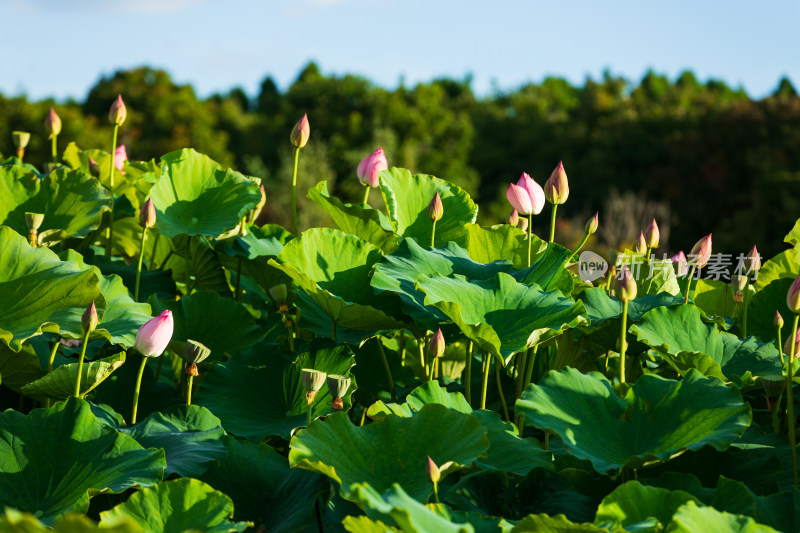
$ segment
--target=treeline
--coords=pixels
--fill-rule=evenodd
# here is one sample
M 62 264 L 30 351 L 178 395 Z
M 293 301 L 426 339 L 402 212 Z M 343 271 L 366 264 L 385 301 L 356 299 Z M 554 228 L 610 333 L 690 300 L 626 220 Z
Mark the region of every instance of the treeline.
M 176 85 L 165 72 L 148 68 L 121 71 L 99 81 L 82 102 L 29 101 L 24 97 L 0 97 L 0 153 L 12 154 L 11 130 L 24 130 L 34 133 L 25 158 L 35 164 L 45 163 L 50 147 L 41 125 L 50 106 L 54 106 L 65 124 L 59 142 L 75 141 L 81 148 L 109 148 L 111 131 L 106 119 L 109 106 L 119 92 L 128 106 L 128 118 L 119 135 L 132 159 L 149 159 L 188 145 L 244 173 L 264 178 L 268 193 L 267 219 L 286 225 L 289 219 L 288 192 L 292 163 L 288 132 L 303 113 L 308 113 L 312 138 L 301 157 L 300 186 L 302 190 L 328 179 L 328 189 L 347 201 L 358 201 L 362 195 L 354 172 L 360 159 L 379 146 L 384 148 L 390 164 L 445 178 L 462 186 L 480 203 L 482 224 L 501 222 L 509 209 L 504 197 L 506 185 L 526 171 L 542 184 L 559 161 L 563 161 L 570 181 L 570 200 L 558 213 L 566 218 L 559 232 L 565 244 L 578 237 L 585 219 L 599 209 L 601 245 L 618 246 L 631 242 L 654 215 L 662 225 L 662 252 L 690 248 L 699 237 L 713 231 L 715 250 L 733 253 L 745 252 L 755 243 L 764 254 L 780 252 L 783 237 L 800 215 L 800 98 L 789 80 L 781 79 L 774 94 L 759 101 L 718 81 L 699 82 L 690 71 L 673 80 L 650 72 L 637 84 L 608 74 L 577 87 L 558 77 L 480 99 L 472 92 L 470 80 L 443 79 L 388 91 L 358 76 L 326 76 L 311 62 L 284 93 L 268 76 L 255 97 L 238 88 L 200 100 L 190 85 Z M 301 226 L 321 223 L 317 209 L 301 207 Z M 543 216 L 535 229 L 543 234 L 548 223 Z

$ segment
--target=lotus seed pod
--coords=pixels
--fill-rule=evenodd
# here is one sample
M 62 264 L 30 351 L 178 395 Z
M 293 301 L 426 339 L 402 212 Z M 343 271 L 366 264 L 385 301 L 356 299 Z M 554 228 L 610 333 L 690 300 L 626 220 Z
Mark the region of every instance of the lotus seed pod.
M 90 332 L 95 330 L 97 326 L 98 322 L 98 316 L 94 300 L 85 311 L 82 316 L 81 322 L 84 332 Z
M 44 214 L 38 213 L 25 212 L 25 220 L 28 228 L 32 230 L 38 230 L 41 226 L 43 222 Z
M 430 353 L 432 357 L 441 357 L 444 355 L 446 346 L 444 338 L 440 328 L 439 328 L 435 334 L 431 337 L 428 348 Z
M 428 455 L 426 466 L 426 474 L 430 482 L 434 483 L 438 483 L 441 478 L 441 473 L 438 467 L 434 461 Z
M 280 284 L 273 286 L 269 289 L 269 293 L 270 297 L 277 302 L 285 302 L 288 296 L 288 292 L 287 288 L 285 284 Z
M 635 299 L 637 294 L 637 285 L 633 276 L 627 266 L 624 266 L 621 274 L 621 278 L 619 281 L 620 299 L 624 302 L 628 302 Z
M 767 396 L 773 398 L 777 398 L 785 388 L 786 381 L 783 375 L 766 375 L 761 378 L 761 382 Z
M 743 275 L 731 275 L 731 284 L 735 290 L 740 292 L 745 290 L 747 286 L 748 281 L 748 277 Z
M 568 198 L 569 190 L 567 176 L 561 161 L 551 174 L 545 185 L 544 190 L 547 201 L 552 204 L 564 204 Z
M 516 209 L 512 208 L 511 212 L 509 214 L 506 219 L 506 222 L 508 225 L 516 227 L 518 224 L 520 218 L 518 213 Z
M 336 397 L 338 398 L 333 398 L 331 402 L 331 408 L 335 411 L 339 411 L 344 409 L 344 405 L 343 400 L 344 399 Z
M 307 391 L 319 391 L 325 382 L 326 380 L 326 373 L 312 369 L 302 369 L 301 377 L 304 389 Z
M 774 327 L 775 327 L 779 329 L 783 327 L 784 325 L 784 320 L 782 316 L 779 312 L 780 311 L 776 310 L 773 322 Z
M 200 342 L 189 339 L 185 342 L 184 359 L 188 363 L 199 363 L 209 357 L 211 350 Z
M 24 150 L 27 146 L 30 140 L 31 136 L 30 132 L 18 131 L 12 131 L 12 139 L 14 144 L 16 148 Z
M 110 108 L 108 117 L 111 125 L 121 126 L 125 122 L 127 115 L 127 110 L 122 98 L 119 94 Z
M 646 229 L 644 235 L 646 242 L 646 246 L 652 249 L 658 248 L 660 239 L 660 232 L 657 224 L 655 219 L 653 219 Z
M 330 394 L 334 398 L 341 398 L 345 395 L 351 384 L 351 378 L 340 375 L 328 375 L 326 380 Z
M 437 190 L 427 209 L 427 214 L 430 220 L 437 221 L 441 219 L 443 215 L 443 207 L 441 197 Z
M 589 235 L 593 234 L 597 231 L 599 223 L 599 212 L 596 212 L 594 216 L 588 220 L 585 226 L 585 233 Z
M 290 135 L 290 140 L 293 145 L 298 148 L 303 148 L 307 143 L 310 136 L 310 127 L 307 115 L 305 113 L 298 122 L 294 126 Z

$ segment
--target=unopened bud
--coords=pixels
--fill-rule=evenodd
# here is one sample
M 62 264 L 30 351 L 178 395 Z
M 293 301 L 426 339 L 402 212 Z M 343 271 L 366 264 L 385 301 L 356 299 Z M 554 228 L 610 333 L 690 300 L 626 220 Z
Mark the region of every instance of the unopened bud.
M 428 455 L 426 466 L 426 475 L 430 482 L 434 483 L 438 483 L 441 478 L 441 474 L 439 469 L 435 462 Z
M 310 134 L 310 128 L 307 114 L 304 114 L 302 118 L 295 124 L 290 135 L 290 140 L 293 145 L 298 148 L 303 148 L 308 141 Z
M 51 106 L 44 122 L 45 129 L 51 138 L 60 134 L 62 127 L 62 122 L 59 116 Z
M 620 299 L 624 302 L 628 302 L 635 299 L 637 294 L 637 285 L 633 276 L 627 266 L 624 265 L 619 282 Z
M 671 262 L 675 265 L 676 269 L 676 275 L 679 277 L 683 277 L 688 273 L 689 269 L 687 260 L 685 255 L 683 251 L 679 251 L 679 252 L 671 257 Z
M 446 345 L 445 340 L 442 333 L 440 327 L 435 334 L 430 339 L 428 348 L 429 352 L 432 357 L 442 357 L 444 354 Z
M 637 254 L 643 255 L 647 253 L 647 244 L 643 232 L 641 232 L 634 247 L 633 252 Z
M 702 268 L 707 264 L 711 254 L 712 246 L 712 233 L 700 239 L 695 245 L 690 252 L 690 256 L 695 263 L 697 268 Z
M 528 218 L 522 217 L 519 220 L 519 224 L 518 226 L 523 232 L 527 232 L 529 222 Z
M 778 328 L 779 329 L 783 327 L 784 325 L 784 320 L 782 316 L 779 312 L 780 311 L 776 310 L 773 322 L 774 327 Z
M 790 334 L 787 338 L 784 347 L 784 351 L 786 354 L 793 355 L 792 360 L 796 359 L 800 354 L 798 348 L 800 348 L 800 329 L 798 329 L 794 339 L 794 343 L 792 343 L 792 335 Z
M 441 219 L 443 215 L 443 207 L 441 197 L 438 191 L 436 191 L 435 195 L 429 204 L 427 210 L 427 214 L 430 220 L 437 221 Z
M 646 229 L 644 236 L 646 242 L 646 246 L 652 249 L 658 248 L 660 239 L 660 232 L 657 224 L 655 219 L 653 219 Z
M 139 216 L 139 225 L 143 228 L 151 228 L 155 225 L 156 221 L 156 211 L 152 200 L 148 198 L 141 208 Z
M 754 279 L 756 279 L 758 273 L 761 268 L 761 260 L 760 255 L 755 245 L 754 245 L 746 258 L 745 266 L 746 270 L 746 273 Z
M 554 169 L 546 183 L 544 189 L 546 200 L 552 204 L 562 204 L 566 202 L 569 194 L 569 187 L 566 173 L 562 162 L 560 162 L 555 169 Z
M 109 122 L 113 125 L 121 126 L 125 121 L 127 116 L 127 110 L 122 98 L 119 94 L 111 106 L 108 117 L 109 118 Z
M 188 339 L 185 344 L 184 359 L 187 363 L 193 364 L 201 362 L 210 356 L 211 349 L 201 343 L 192 339 Z
M 517 210 L 513 208 L 505 220 L 508 225 L 516 227 L 518 224 L 520 218 Z
M 585 233 L 588 235 L 592 235 L 597 231 L 599 223 L 599 212 L 596 212 L 594 216 L 589 219 L 585 225 Z
M 800 276 L 791 285 L 787 294 L 787 306 L 790 311 L 796 314 L 800 314 Z
M 100 167 L 98 163 L 91 158 L 90 157 L 88 161 L 89 165 L 89 172 L 93 177 L 98 178 L 100 177 Z
M 92 302 L 82 315 L 81 322 L 84 332 L 90 332 L 95 330 L 97 326 L 98 322 L 98 316 L 96 308 L 94 301 Z

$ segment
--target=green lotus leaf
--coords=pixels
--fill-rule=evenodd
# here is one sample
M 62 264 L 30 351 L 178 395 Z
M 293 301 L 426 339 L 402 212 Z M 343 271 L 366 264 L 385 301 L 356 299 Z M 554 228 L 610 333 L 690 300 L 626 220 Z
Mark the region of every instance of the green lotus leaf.
M 330 196 L 327 189 L 327 182 L 321 181 L 313 188 L 309 189 L 307 196 L 324 210 L 342 231 L 359 237 L 381 249 L 385 253 L 391 253 L 397 246 L 397 236 L 394 235 L 391 222 L 381 211 L 356 204 L 343 203 L 338 198 Z
M 694 533 L 700 531 L 713 531 L 717 533 L 778 533 L 775 529 L 758 523 L 750 517 L 718 511 L 712 507 L 698 506 L 694 501 L 689 501 L 677 510 L 673 517 L 673 521 L 669 525 L 665 531 L 669 533 Z
M 692 305 L 682 305 L 674 309 L 657 308 L 646 313 L 640 322 L 630 327 L 629 331 L 637 336 L 638 340 L 660 351 L 682 372 L 697 365 L 703 368 L 705 374 L 715 376 L 725 381 L 735 377 L 742 381 L 747 375 L 758 376 L 781 374 L 782 370 L 777 349 L 774 344 L 760 341 L 754 337 L 749 337 L 743 340 L 729 333 L 719 332 L 714 324 L 708 324 L 703 321 L 700 310 Z M 703 355 L 708 356 L 711 361 L 706 360 Z
M 666 460 L 686 449 L 697 450 L 707 444 L 721 451 L 743 433 L 751 421 L 750 406 L 744 403 L 738 390 L 727 387 L 714 378 L 707 378 L 691 369 L 680 383 L 651 374 L 641 376 L 622 399 L 617 396 L 608 380 L 599 373 L 584 374 L 570 368 L 558 372 L 550 371 L 539 383 L 529 385 L 515 405 L 518 411 L 526 413 L 526 422 L 541 428 L 551 429 L 562 438 L 571 455 L 590 460 L 597 472 L 604 473 L 626 466 L 637 467 Z
M 94 415 L 88 402 L 73 398 L 47 409 L 35 409 L 26 415 L 10 410 L 0 414 L 0 499 L 5 505 L 33 513 L 46 524 L 51 525 L 55 517 L 68 511 L 87 512 L 90 496 L 100 492 L 119 493 L 134 486 L 149 486 L 160 481 L 166 464 L 163 451 L 143 448 L 131 438 L 116 431 Z
M 35 381 L 45 374 L 40 363 L 39 357 L 34 348 L 29 342 L 23 345 L 19 352 L 15 352 L 10 348 L 4 344 L 0 343 L 0 377 L 2 377 L 2 384 L 15 392 L 19 392 L 23 386 Z
M 389 526 L 379 520 L 373 520 L 366 516 L 347 516 L 342 522 L 345 531 L 352 533 L 398 533 L 401 531 L 393 526 Z
M 408 395 L 404 404 L 384 403 L 379 401 L 369 407 L 367 415 L 375 421 L 391 415 L 407 417 L 413 416 L 428 404 L 438 404 L 460 413 L 473 414 L 487 430 L 491 444 L 486 457 L 478 459 L 476 464 L 485 468 L 526 475 L 534 468 L 545 468 L 552 469 L 552 461 L 550 453 L 542 449 L 538 442 L 531 438 L 521 439 L 516 428 L 511 423 L 502 421 L 498 413 L 486 410 L 473 410 L 459 392 L 448 392 L 435 381 L 429 381 L 416 388 Z
M 302 236 L 287 243 L 276 260 L 269 260 L 270 264 L 288 274 L 335 323 L 351 329 L 363 330 L 398 329 L 402 324 L 379 309 L 383 302 L 369 290 L 369 272 L 382 256 L 380 250 L 366 241 L 338 230 L 325 228 L 313 228 L 304 232 Z
M 777 338 L 777 331 L 774 325 L 775 310 L 779 311 L 786 323 L 781 334 L 783 342 L 791 333 L 791 318 L 793 314 L 787 307 L 786 299 L 789 289 L 795 278 L 783 277 L 772 281 L 760 289 L 751 299 L 748 308 L 748 322 L 747 333 L 767 341 Z
M 80 171 L 61 168 L 50 174 L 41 178 L 21 167 L 0 167 L 0 198 L 4 198 L 0 205 L 0 223 L 10 227 L 22 235 L 28 235 L 28 227 L 25 220 L 25 212 L 41 213 L 45 216 L 39 230 L 40 242 L 47 244 L 58 242 L 67 237 L 84 237 L 99 227 L 103 213 L 110 209 L 111 199 L 110 194 L 90 176 Z
M 775 280 L 786 278 L 795 279 L 800 275 L 800 247 L 796 247 L 782 252 L 766 261 L 764 263 L 759 271 L 757 279 L 754 285 L 756 291 L 759 291 Z
M 594 523 L 599 527 L 614 531 L 623 528 L 628 531 L 659 531 L 671 521 L 672 517 L 679 507 L 689 501 L 699 503 L 697 499 L 689 493 L 680 490 L 672 491 L 661 488 L 646 486 L 636 481 L 631 481 L 621 485 L 603 499 L 598 508 Z
M 205 237 L 198 235 L 191 236 L 185 235 L 178 235 L 172 241 L 177 255 L 183 259 L 178 261 L 182 264 L 180 270 L 174 269 L 173 274 L 179 282 L 183 282 L 187 293 L 195 289 L 213 291 L 224 296 L 230 296 L 231 292 L 220 259 L 212 246 Z
M 384 520 L 397 525 L 402 532 L 413 533 L 439 532 L 448 533 L 472 533 L 476 530 L 472 525 L 464 523 L 454 523 L 431 508 L 422 504 L 404 490 L 401 484 L 395 483 L 381 494 L 367 482 L 352 485 L 350 494 L 353 500 L 363 505 L 368 516 L 375 520 Z
M 465 277 L 456 275 L 452 277 L 421 275 L 416 282 L 416 287 L 425 293 L 425 304 L 435 306 L 445 313 L 461 330 L 464 335 L 475 342 L 478 347 L 504 360 L 515 352 L 535 346 L 559 334 L 565 329 L 586 323 L 584 305 L 562 295 L 559 291 L 545 292 L 536 285 L 526 285 L 519 283 L 510 275 L 500 272 L 494 279 L 469 282 Z
M 485 227 L 474 224 L 465 224 L 463 234 L 456 242 L 465 249 L 473 260 L 480 263 L 490 263 L 494 261 L 505 260 L 511 261 L 515 268 L 521 269 L 527 267 L 527 234 L 518 228 L 507 224 L 502 224 L 489 227 Z M 532 263 L 538 260 L 548 247 L 548 243 L 532 233 L 531 254 Z
M 305 425 L 307 409 L 306 394 L 301 381 L 301 370 L 306 367 L 332 374 L 349 376 L 355 361 L 352 351 L 347 346 L 337 345 L 327 339 L 320 339 L 312 342 L 307 351 L 298 354 L 295 359 L 286 359 L 277 346 L 259 345 L 248 351 L 240 353 L 226 362 L 212 367 L 204 378 L 195 397 L 195 402 L 208 408 L 213 414 L 221 419 L 223 426 L 230 433 L 259 443 L 265 436 L 278 435 L 288 440 L 296 428 Z M 315 397 L 312 406 L 312 415 L 316 417 L 332 413 L 331 397 L 325 384 Z M 351 407 L 351 394 L 357 387 L 355 379 L 343 400 L 345 411 Z
M 789 243 L 791 246 L 796 247 L 800 244 L 800 219 L 798 219 L 795 224 L 791 231 L 785 236 L 784 242 Z
M 243 351 L 255 345 L 263 338 L 263 334 L 252 316 L 243 305 L 229 298 L 224 298 L 213 292 L 200 290 L 178 300 L 151 300 L 154 314 L 159 314 L 169 308 L 173 314 L 174 328 L 172 341 L 184 342 L 190 339 L 200 342 L 212 350 L 207 362 L 226 360 L 226 354 L 233 355 Z
M 291 469 L 286 458 L 277 453 L 273 448 L 265 444 L 258 444 L 225 436 L 221 441 L 228 454 L 209 468 L 207 472 L 201 476 L 202 480 L 229 496 L 234 501 L 234 520 L 243 520 L 253 522 L 256 528 L 276 533 L 299 531 L 311 526 L 317 528 L 314 507 L 318 496 L 328 492 L 330 484 L 326 477 L 301 469 Z
M 607 531 L 589 523 L 576 524 L 570 521 L 565 515 L 561 514 L 551 516 L 544 514 L 534 514 L 523 518 L 517 525 L 510 529 L 510 533 L 526 533 L 544 531 L 555 533 L 599 533 Z
M 183 149 L 162 156 L 162 174 L 150 191 L 150 196 L 156 209 L 158 231 L 166 236 L 173 237 L 182 234 L 216 237 L 235 227 L 246 214 L 257 205 L 262 197 L 257 183 L 237 172 L 223 169 L 210 158 L 191 149 Z
M 159 298 L 165 299 L 174 298 L 176 291 L 176 286 L 169 272 L 158 269 L 148 269 L 143 267 L 140 277 L 140 300 L 145 301 L 150 295 L 154 294 Z M 108 276 L 118 275 L 126 287 L 135 288 L 136 270 L 136 264 L 127 264 L 121 260 L 113 260 L 100 255 L 85 256 L 84 261 L 99 268 L 103 275 Z
M 66 399 L 74 395 L 78 372 L 79 363 L 75 362 L 59 366 L 49 373 L 22 387 L 20 393 L 38 400 L 49 398 L 57 401 Z M 125 353 L 121 352 L 109 357 L 92 361 L 84 361 L 82 372 L 81 391 L 81 396 L 91 391 L 106 379 L 125 362 Z
M 110 528 L 101 528 L 85 516 L 79 513 L 70 512 L 60 516 L 50 528 L 41 522 L 32 513 L 25 513 L 6 507 L 4 513 L 0 515 L 0 531 L 7 533 L 88 533 L 100 531 L 104 533 L 144 533 L 141 527 L 133 521 L 126 521 Z
M 250 525 L 245 522 L 234 523 L 230 521 L 235 506 L 229 497 L 199 480 L 188 478 L 182 478 L 172 481 L 166 481 L 134 493 L 127 501 L 109 510 L 100 513 L 100 523 L 104 526 L 114 526 L 121 522 L 132 519 L 148 531 L 154 533 L 166 533 L 192 531 L 201 531 L 205 533 L 227 533 L 233 531 L 243 531 Z
M 627 265 L 637 283 L 638 295 L 655 294 L 665 292 L 677 296 L 681 296 L 681 290 L 671 260 L 666 258 L 662 259 L 652 259 L 645 261 L 643 254 L 636 254 L 627 249 L 617 257 L 617 272 L 621 272 L 622 267 Z
M 245 235 L 237 235 L 220 243 L 225 246 L 220 250 L 225 255 L 232 257 L 239 257 L 249 260 L 261 257 L 270 256 L 274 257 L 279 255 L 285 244 L 292 239 L 292 235 L 281 226 L 272 224 L 261 226 L 249 226 Z
M 399 483 L 410 496 L 425 502 L 434 489 L 424 473 L 428 456 L 441 466 L 451 461 L 453 465 L 447 471 L 463 465 L 470 465 L 488 450 L 490 445 L 486 430 L 474 416 L 456 412 L 438 404 L 427 404 L 413 417 L 388 416 L 364 427 L 354 426 L 345 413 L 337 413 L 322 421 L 315 421 L 307 428 L 298 431 L 292 439 L 289 460 L 291 466 L 322 473 L 339 482 L 346 497 L 352 491 L 352 484 L 368 482 L 378 491 L 388 490 L 395 483 Z
M 443 215 L 436 225 L 435 244 L 444 244 L 450 241 L 458 241 L 464 231 L 464 224 L 475 223 L 478 207 L 463 189 L 447 181 L 432 176 L 420 174 L 412 175 L 408 169 L 393 168 L 380 172 L 380 187 L 394 232 L 403 238 L 410 237 L 421 243 L 431 244 L 432 223 L 427 214 L 427 208 L 438 191 L 442 200 Z

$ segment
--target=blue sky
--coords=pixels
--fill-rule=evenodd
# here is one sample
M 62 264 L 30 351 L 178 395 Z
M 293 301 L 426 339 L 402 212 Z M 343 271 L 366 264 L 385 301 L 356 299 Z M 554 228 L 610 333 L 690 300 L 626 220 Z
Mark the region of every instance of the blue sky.
M 599 78 L 605 68 L 636 82 L 649 67 L 673 78 L 684 69 L 692 69 L 700 79 L 718 78 L 759 98 L 770 93 L 784 74 L 800 87 L 800 2 L 784 0 L 758 2 L 688 0 L 650 1 L 564 1 L 336 0 L 251 1 L 243 0 L 0 0 L 3 27 L 0 33 L 0 92 L 9 95 L 25 93 L 31 97 L 82 98 L 100 77 L 121 68 L 149 65 L 167 70 L 178 83 L 192 83 L 201 97 L 239 85 L 254 97 L 263 78 L 269 73 L 284 90 L 308 61 L 315 60 L 325 74 L 359 74 L 384 87 L 395 87 L 402 78 L 408 86 L 444 75 L 460 79 L 471 72 L 475 91 L 486 95 L 493 87 L 509 90 L 529 81 L 539 81 L 547 75 L 562 76 L 577 84 L 587 77 Z

